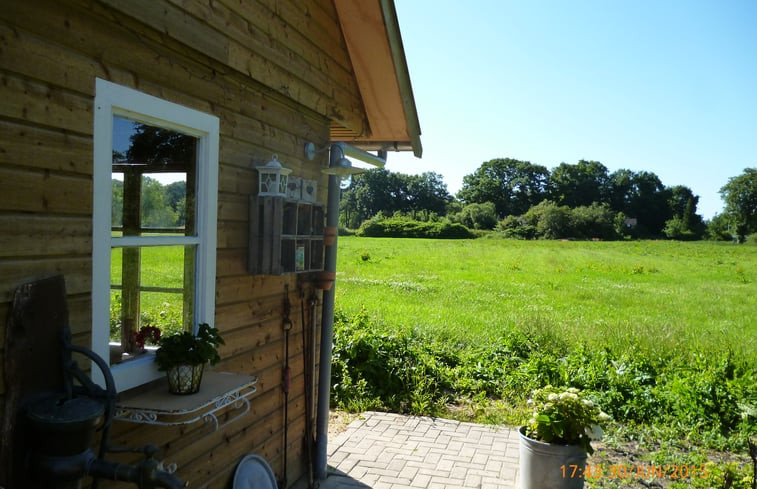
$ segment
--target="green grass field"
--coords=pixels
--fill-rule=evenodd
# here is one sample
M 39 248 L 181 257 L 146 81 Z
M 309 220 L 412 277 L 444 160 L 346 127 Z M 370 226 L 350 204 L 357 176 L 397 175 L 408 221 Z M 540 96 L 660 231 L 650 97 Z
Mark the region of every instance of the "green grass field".
M 757 363 L 757 247 L 708 242 L 689 243 L 665 241 L 606 242 L 519 241 L 494 239 L 442 240 L 339 237 L 336 306 L 351 315 L 365 308 L 366 314 L 388 328 L 421 329 L 463 344 L 489 341 L 512 329 L 547 330 L 570 342 L 621 350 L 631 347 L 663 354 L 692 349 L 708 352 L 732 351 L 736 357 Z

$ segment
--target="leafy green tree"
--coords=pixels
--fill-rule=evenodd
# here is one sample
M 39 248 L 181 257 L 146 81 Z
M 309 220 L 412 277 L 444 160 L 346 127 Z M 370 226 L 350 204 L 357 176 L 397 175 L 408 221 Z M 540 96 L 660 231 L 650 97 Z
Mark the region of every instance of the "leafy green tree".
M 121 228 L 123 220 L 123 202 L 124 184 L 122 180 L 112 179 L 112 199 L 111 214 L 112 226 Z
M 628 214 L 631 206 L 631 202 L 634 197 L 634 181 L 635 173 L 627 169 L 619 169 L 608 176 L 608 202 L 613 210 Z
M 699 199 L 699 197 L 693 194 L 693 191 L 687 187 L 682 185 L 678 185 L 669 188 L 670 192 L 669 205 L 674 216 L 683 216 L 686 212 L 686 210 L 689 205 L 689 201 L 694 201 L 695 207 Z
M 467 175 L 463 178 L 463 185 L 457 196 L 466 204 L 492 202 L 495 206 L 498 217 L 523 214 L 531 207 L 542 201 L 546 196 L 546 186 L 549 174 L 546 167 L 514 159 L 506 158 L 504 159 L 494 159 L 483 163 L 473 174 Z
M 426 219 L 431 214 L 444 215 L 447 205 L 452 199 L 444 182 L 442 175 L 432 172 L 426 172 L 420 175 L 409 175 L 397 174 L 399 179 L 407 186 L 407 194 L 409 198 L 410 211 L 413 213 L 413 217 L 417 217 L 417 214 L 422 213 Z
M 705 237 L 710 240 L 721 241 L 731 241 L 733 238 L 730 228 L 729 215 L 722 213 L 714 216 L 711 220 L 706 223 L 707 228 Z
M 146 175 L 150 173 L 167 172 L 192 172 L 196 162 L 197 138 L 170 130 L 144 124 L 134 124 L 134 132 L 130 137 L 130 145 L 124 154 L 113 151 L 113 162 L 126 163 L 134 168 L 125 171 L 125 179 L 141 177 L 141 189 L 139 199 L 141 210 L 140 220 L 143 227 L 174 227 L 183 225 L 186 217 L 186 183 L 177 182 L 166 187 L 156 180 Z M 114 214 L 120 214 L 123 206 L 123 183 L 120 189 L 114 185 L 113 223 L 120 226 L 121 217 L 116 218 Z
M 351 186 L 350 188 L 343 190 L 341 194 L 339 223 L 340 225 L 349 229 L 355 229 L 359 227 L 362 222 L 360 212 L 357 205 L 357 197 L 354 187 Z
M 186 181 L 180 180 L 169 184 L 164 188 L 166 203 L 172 209 L 176 216 L 176 226 L 184 226 L 186 219 Z
M 127 160 L 134 163 L 182 163 L 188 165 L 193 165 L 196 158 L 195 154 L 197 138 L 179 133 L 174 131 L 144 124 L 136 124 L 135 133 L 130 136 L 130 146 L 126 153 Z
M 669 206 L 673 217 L 667 221 L 663 230 L 666 236 L 672 239 L 685 240 L 691 240 L 700 239 L 704 235 L 706 226 L 701 216 L 695 213 L 699 197 L 693 194 L 692 190 L 687 187 L 679 185 L 669 188 Z
M 607 168 L 599 162 L 595 161 L 580 160 L 576 165 L 562 163 L 551 172 L 548 182 L 548 192 L 551 200 L 560 205 L 566 205 L 570 207 L 588 206 L 594 203 L 602 203 L 607 201 L 609 177 Z
M 384 168 L 370 170 L 354 177 L 349 188 L 343 191 L 340 206 L 340 221 L 342 225 L 353 229 L 380 212 L 388 216 L 400 213 L 427 220 L 433 215 L 442 215 L 446 213 L 446 207 L 453 200 L 441 175 L 433 172 L 427 172 L 420 175 L 409 175 L 391 172 Z
M 625 216 L 621 213 L 614 211 L 606 204 L 593 204 L 589 206 L 580 206 L 573 209 L 566 206 L 561 206 L 550 200 L 546 200 L 533 207 L 526 213 L 520 216 L 509 216 L 500 222 L 496 228 L 502 231 L 505 237 L 524 239 L 532 239 L 536 238 L 551 239 L 569 238 L 614 240 L 622 237 L 622 230 Z
M 720 194 L 726 205 L 725 210 L 734 229 L 740 240 L 743 240 L 746 235 L 757 231 L 757 168 L 746 168 L 742 174 L 738 176 L 730 178 L 727 184 L 720 189 Z
M 631 203 L 630 213 L 638 218 L 639 225 L 648 235 L 655 236 L 661 235 L 665 224 L 672 216 L 668 202 L 668 198 L 669 192 L 662 183 L 657 175 L 651 172 L 643 171 L 635 174 L 634 181 L 634 187 L 635 193 Z
M 494 204 L 490 202 L 480 204 L 478 203 L 469 204 L 463 207 L 459 213 L 449 216 L 451 221 L 458 222 L 471 229 L 490 230 L 494 228 L 497 224 L 497 219 L 496 210 Z
M 647 171 L 635 172 L 624 169 L 612 173 L 609 177 L 609 201 L 612 209 L 622 212 L 628 217 L 638 219 L 638 226 L 634 234 L 642 236 L 661 236 L 666 222 L 674 216 L 669 201 L 672 192 L 665 187 L 656 174 Z
M 172 227 L 176 226 L 177 219 L 177 215 L 169 205 L 166 196 L 163 185 L 157 180 L 147 177 L 143 177 L 141 195 L 142 199 L 141 206 L 142 227 L 155 227 L 159 228 Z
M 348 216 L 346 226 L 352 228 L 356 228 L 363 222 L 380 212 L 390 216 L 397 209 L 401 195 L 399 191 L 393 188 L 395 184 L 389 171 L 384 168 L 370 170 L 362 174 L 353 177 L 350 187 L 342 193 L 342 214 Z

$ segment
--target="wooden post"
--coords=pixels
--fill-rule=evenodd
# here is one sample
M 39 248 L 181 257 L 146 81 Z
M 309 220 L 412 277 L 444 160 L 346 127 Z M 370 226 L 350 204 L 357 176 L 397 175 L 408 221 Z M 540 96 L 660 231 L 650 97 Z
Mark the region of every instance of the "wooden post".
M 141 250 L 137 247 L 124 247 L 122 251 L 122 301 L 121 324 L 121 339 L 122 353 L 133 353 L 136 348 L 134 333 L 140 329 L 140 294 Z M 141 224 L 141 175 L 138 170 L 130 169 L 124 172 L 123 219 L 123 236 L 140 236 Z
M 183 327 L 185 331 L 193 332 L 194 323 L 195 269 L 197 250 L 197 246 L 185 246 L 184 251 L 183 298 Z M 196 188 L 197 190 L 196 165 L 196 158 L 189 163 L 189 167 L 186 173 L 185 198 L 186 203 L 185 216 L 185 236 L 196 236 L 197 228 L 196 221 L 197 209 Z

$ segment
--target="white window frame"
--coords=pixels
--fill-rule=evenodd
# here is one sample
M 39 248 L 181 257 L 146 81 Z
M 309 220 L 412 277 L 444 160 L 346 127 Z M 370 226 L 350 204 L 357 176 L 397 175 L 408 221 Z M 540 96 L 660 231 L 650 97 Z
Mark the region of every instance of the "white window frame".
M 92 349 L 110 365 L 109 330 L 110 282 L 111 248 L 129 244 L 129 237 L 111 237 L 113 119 L 115 115 L 134 121 L 172 130 L 198 138 L 197 155 L 196 236 L 154 237 L 154 245 L 197 245 L 195 270 L 194 327 L 203 322 L 214 325 L 215 307 L 219 127 L 218 117 L 186 107 L 104 80 L 97 78 L 95 88 L 94 123 L 93 216 L 92 299 Z M 164 376 L 155 366 L 153 354 L 146 354 L 132 360 L 110 366 L 118 391 L 124 391 Z M 104 387 L 104 380 L 99 368 L 92 364 L 92 379 Z

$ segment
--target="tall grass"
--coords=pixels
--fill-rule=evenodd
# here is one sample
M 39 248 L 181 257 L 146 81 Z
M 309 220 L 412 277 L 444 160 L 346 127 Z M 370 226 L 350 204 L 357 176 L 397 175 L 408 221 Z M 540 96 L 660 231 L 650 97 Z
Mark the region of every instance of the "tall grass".
M 456 343 L 467 344 L 493 340 L 512 330 L 540 330 L 572 343 L 621 351 L 630 347 L 665 357 L 689 349 L 707 353 L 729 351 L 742 360 L 757 363 L 757 248 L 710 242 L 683 243 L 666 241 L 606 242 L 523 241 L 488 239 L 454 241 L 407 239 L 339 237 L 336 304 L 349 315 L 365 309 L 372 318 L 390 329 L 429 331 Z

